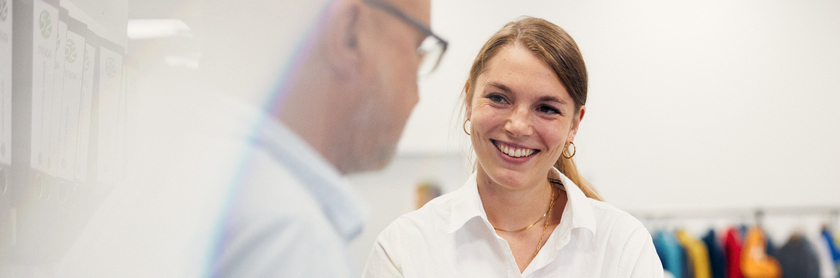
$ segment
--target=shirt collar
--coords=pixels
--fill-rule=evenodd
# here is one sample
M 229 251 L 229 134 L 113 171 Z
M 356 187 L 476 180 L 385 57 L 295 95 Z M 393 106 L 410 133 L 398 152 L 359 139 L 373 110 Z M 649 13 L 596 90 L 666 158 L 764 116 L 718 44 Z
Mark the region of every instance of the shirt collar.
M 570 180 L 554 167 L 549 173 L 549 177 L 559 179 L 564 186 L 567 194 L 568 201 L 564 210 L 562 219 L 560 224 L 556 230 L 565 231 L 570 231 L 576 228 L 584 228 L 590 230 L 594 235 L 596 230 L 596 224 L 591 206 L 586 203 L 589 201 L 583 192 Z M 488 228 L 492 229 L 487 217 L 477 189 L 476 174 L 475 171 L 461 188 L 456 191 L 453 200 L 452 210 L 447 233 L 452 233 L 464 226 L 470 220 L 476 217 L 482 218 L 487 224 Z
M 255 135 L 255 143 L 269 151 L 273 156 L 299 178 L 303 185 L 319 203 L 324 214 L 341 237 L 348 242 L 360 234 L 364 223 L 364 210 L 357 192 L 352 188 L 347 180 L 341 176 L 337 169 L 300 137 L 286 126 L 265 114 L 257 121 L 258 131 Z
M 549 177 L 560 180 L 567 194 L 567 202 L 561 220 L 561 222 L 556 230 L 560 230 L 561 232 L 570 231 L 577 228 L 582 228 L 590 230 L 594 236 L 596 229 L 596 222 L 592 208 L 588 203 L 590 201 L 575 183 L 554 167 L 549 173 Z
M 476 217 L 480 217 L 490 226 L 477 189 L 476 174 L 474 171 L 463 186 L 454 193 L 449 225 L 447 229 L 447 233 L 453 233 L 462 227 L 470 220 Z

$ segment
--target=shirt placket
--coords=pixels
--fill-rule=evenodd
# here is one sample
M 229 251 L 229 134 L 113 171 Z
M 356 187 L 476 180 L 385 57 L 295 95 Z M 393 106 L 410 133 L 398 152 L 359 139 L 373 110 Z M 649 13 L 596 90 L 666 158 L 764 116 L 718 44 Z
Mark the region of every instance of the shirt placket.
M 505 262 L 507 266 L 507 273 L 506 277 L 511 278 L 519 278 L 523 277 L 519 270 L 514 257 L 512 253 L 511 249 L 507 241 L 496 234 L 496 238 L 498 243 L 504 252 Z

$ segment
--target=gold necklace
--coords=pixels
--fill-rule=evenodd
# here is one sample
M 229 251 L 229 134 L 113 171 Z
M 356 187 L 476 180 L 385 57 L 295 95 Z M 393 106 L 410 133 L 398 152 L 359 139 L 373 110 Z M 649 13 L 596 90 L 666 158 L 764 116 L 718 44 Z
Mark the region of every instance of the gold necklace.
M 506 230 L 494 227 L 493 228 L 498 231 L 509 232 L 518 232 L 523 231 L 535 225 L 540 221 L 546 217 L 550 212 L 552 207 L 553 207 L 555 198 L 554 197 L 554 191 L 552 187 L 551 192 L 551 202 L 549 208 L 538 220 L 531 224 L 526 227 L 516 230 Z
M 545 222 L 544 228 L 543 230 L 539 241 L 535 252 L 532 258 L 532 260 L 533 260 L 541 249 L 543 241 L 544 235 L 546 231 L 551 218 L 551 211 L 554 205 L 556 200 L 554 197 L 554 191 L 552 187 L 552 200 L 549 209 L 546 214 L 550 216 L 549 217 Z

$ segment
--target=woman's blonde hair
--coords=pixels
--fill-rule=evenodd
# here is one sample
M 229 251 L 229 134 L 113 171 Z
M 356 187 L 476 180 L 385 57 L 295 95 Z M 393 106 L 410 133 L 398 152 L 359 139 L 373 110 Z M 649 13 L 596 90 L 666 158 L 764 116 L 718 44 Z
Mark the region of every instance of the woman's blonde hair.
M 544 19 L 524 17 L 507 24 L 486 42 L 478 54 L 472 66 L 463 91 L 465 99 L 464 108 L 466 110 L 466 103 L 472 100 L 477 78 L 484 70 L 490 59 L 506 46 L 517 44 L 527 49 L 539 58 L 543 60 L 552 68 L 575 102 L 575 111 L 579 114 L 581 106 L 586 103 L 588 79 L 584 61 L 576 43 L 562 28 Z M 573 159 L 563 157 L 568 154 L 565 149 L 563 154 L 554 165 L 560 171 L 579 187 L 586 196 L 598 200 L 603 200 L 591 184 L 580 175 Z

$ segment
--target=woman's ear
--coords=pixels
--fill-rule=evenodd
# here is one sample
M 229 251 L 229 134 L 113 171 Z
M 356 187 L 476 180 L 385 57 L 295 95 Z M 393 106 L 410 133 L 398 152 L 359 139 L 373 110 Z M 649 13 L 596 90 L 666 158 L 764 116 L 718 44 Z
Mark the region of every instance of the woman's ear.
M 464 87 L 464 103 L 466 120 L 470 120 L 471 114 L 471 98 L 470 98 L 468 93 L 470 89 L 470 85 L 469 81 L 467 81 Z
M 586 109 L 584 104 L 582 105 L 578 111 L 574 115 L 572 120 L 572 124 L 567 141 L 568 142 L 573 142 L 580 125 L 580 123 L 582 120 L 585 114 Z

